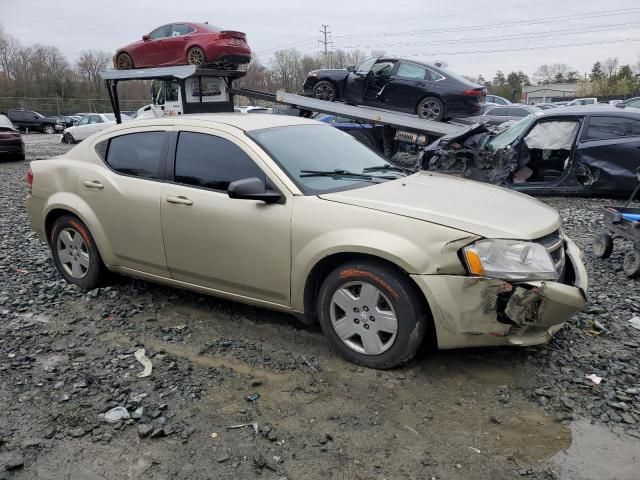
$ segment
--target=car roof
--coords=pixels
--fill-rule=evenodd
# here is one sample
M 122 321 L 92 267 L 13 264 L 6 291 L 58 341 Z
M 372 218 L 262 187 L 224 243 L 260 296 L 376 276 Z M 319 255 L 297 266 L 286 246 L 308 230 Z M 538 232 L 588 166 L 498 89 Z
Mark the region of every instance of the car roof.
M 286 115 L 238 113 L 212 113 L 210 114 L 188 114 L 177 117 L 170 117 L 140 120 L 135 120 L 137 126 L 156 125 L 160 124 L 181 125 L 188 125 L 194 122 L 210 122 L 213 127 L 216 123 L 234 127 L 246 132 L 256 130 L 268 128 L 301 125 L 324 125 L 323 123 L 314 120 Z M 127 128 L 131 128 L 131 123 L 128 123 Z
M 541 116 L 548 117 L 552 116 L 581 115 L 602 115 L 625 116 L 631 115 L 640 119 L 640 109 L 632 107 L 627 107 L 623 108 L 610 105 L 600 104 L 595 105 L 567 106 L 544 111 L 545 113 Z

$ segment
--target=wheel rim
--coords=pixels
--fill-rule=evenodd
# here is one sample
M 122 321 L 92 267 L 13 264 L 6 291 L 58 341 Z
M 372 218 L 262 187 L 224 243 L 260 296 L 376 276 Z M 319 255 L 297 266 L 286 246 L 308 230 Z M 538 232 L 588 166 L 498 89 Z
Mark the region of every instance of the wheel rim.
M 58 236 L 57 243 L 57 253 L 60 263 L 67 274 L 76 279 L 84 278 L 88 272 L 90 264 L 90 255 L 86 244 L 81 234 L 72 228 L 64 228 Z
M 604 245 L 604 241 L 600 239 L 596 239 L 593 243 L 593 246 L 594 254 L 599 257 L 603 255 L 604 253 L 605 246 Z
M 425 102 L 422 106 L 421 111 L 421 116 L 426 119 L 431 120 L 438 118 L 441 112 L 440 106 L 438 102 L 434 100 L 430 100 Z
M 623 269 L 627 275 L 633 275 L 637 274 L 640 269 L 640 255 L 633 252 L 631 252 L 624 256 L 623 263 Z
M 327 84 L 323 84 L 316 87 L 315 92 L 315 98 L 323 100 L 327 100 L 332 101 L 334 97 L 334 91 L 332 86 Z
M 118 69 L 130 69 L 131 67 L 131 60 L 129 56 L 125 54 L 123 54 L 118 57 Z
M 52 134 L 54 132 L 54 128 L 50 126 L 46 126 L 48 127 L 45 127 L 45 133 L 50 134 Z
M 391 303 L 384 293 L 375 286 L 367 282 L 357 281 L 344 284 L 336 290 L 331 299 L 330 308 L 330 318 L 333 329 L 343 343 L 356 352 L 367 355 L 378 355 L 383 353 L 391 347 L 396 339 L 398 324 L 396 313 Z
M 204 59 L 204 53 L 199 48 L 195 48 L 189 51 L 189 53 L 188 60 L 190 64 L 195 65 L 200 65 L 203 63 Z

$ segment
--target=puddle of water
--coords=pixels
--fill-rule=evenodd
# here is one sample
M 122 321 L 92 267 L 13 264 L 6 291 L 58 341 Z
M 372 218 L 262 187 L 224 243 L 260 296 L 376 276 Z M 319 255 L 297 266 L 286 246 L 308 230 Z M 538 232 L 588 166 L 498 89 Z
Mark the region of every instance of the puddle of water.
M 573 440 L 570 447 L 558 453 L 553 460 L 562 474 L 561 478 L 568 480 L 638 480 L 640 476 L 640 440 L 624 435 L 619 435 L 610 431 L 607 427 L 597 424 L 591 424 L 584 420 L 575 422 L 571 425 Z

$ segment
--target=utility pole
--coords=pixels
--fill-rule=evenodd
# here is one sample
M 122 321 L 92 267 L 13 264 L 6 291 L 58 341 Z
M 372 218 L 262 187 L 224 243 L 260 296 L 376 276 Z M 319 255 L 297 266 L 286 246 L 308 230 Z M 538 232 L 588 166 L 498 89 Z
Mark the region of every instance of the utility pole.
M 333 42 L 331 40 L 331 33 L 328 29 L 329 25 L 322 24 L 322 28 L 319 32 L 323 35 L 323 39 L 319 40 L 319 44 L 323 46 L 323 50 L 325 67 L 330 67 L 327 63 L 327 56 L 329 52 L 328 49 L 329 46 L 333 46 Z

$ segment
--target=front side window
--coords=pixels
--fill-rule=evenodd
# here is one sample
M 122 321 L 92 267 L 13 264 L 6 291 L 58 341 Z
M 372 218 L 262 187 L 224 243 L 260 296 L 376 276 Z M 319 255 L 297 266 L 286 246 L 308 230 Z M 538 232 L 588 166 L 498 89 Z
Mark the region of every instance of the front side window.
M 78 121 L 78 125 L 87 125 L 89 122 L 90 116 L 86 116 L 84 117 Z
M 103 119 L 98 115 L 91 115 L 89 118 L 89 123 L 92 124 L 96 124 L 103 123 Z
M 397 72 L 397 76 L 419 80 L 424 80 L 426 76 L 426 68 L 420 66 L 415 64 L 405 63 L 404 62 L 400 64 Z
M 297 125 L 269 128 L 251 131 L 247 133 L 285 172 L 288 176 L 304 193 L 309 195 L 358 188 L 403 177 L 404 173 L 398 171 L 381 155 L 361 143 L 349 134 L 327 125 Z
M 530 112 L 523 108 L 513 107 L 509 109 L 509 114 L 510 116 L 519 117 L 525 117 L 530 114 Z
M 139 132 L 115 137 L 110 139 L 107 154 L 106 160 L 110 167 L 117 172 L 127 175 L 135 176 L 147 179 L 162 179 L 161 169 L 165 138 L 166 138 L 165 132 Z
M 148 36 L 152 39 L 156 39 L 168 37 L 171 35 L 172 26 L 170 25 L 166 25 L 153 30 Z
M 359 65 L 355 73 L 359 73 L 364 74 L 368 73 L 371 69 L 376 60 L 376 58 L 372 58 L 363 62 L 363 63 Z
M 602 140 L 626 137 L 640 135 L 640 121 L 622 117 L 590 117 L 589 124 L 585 140 Z
M 230 183 L 238 180 L 255 177 L 262 179 L 266 182 L 265 174 L 242 149 L 230 141 L 214 135 L 190 132 L 181 132 L 178 141 L 175 162 L 174 180 L 178 183 L 222 191 L 226 191 Z
M 536 119 L 536 115 L 531 114 L 517 121 L 504 131 L 496 136 L 489 142 L 488 147 L 494 150 L 506 147 L 515 141 Z
M 371 69 L 375 77 L 381 77 L 390 76 L 392 70 L 396 62 L 387 61 L 383 61 L 385 62 L 380 62 L 375 64 Z

